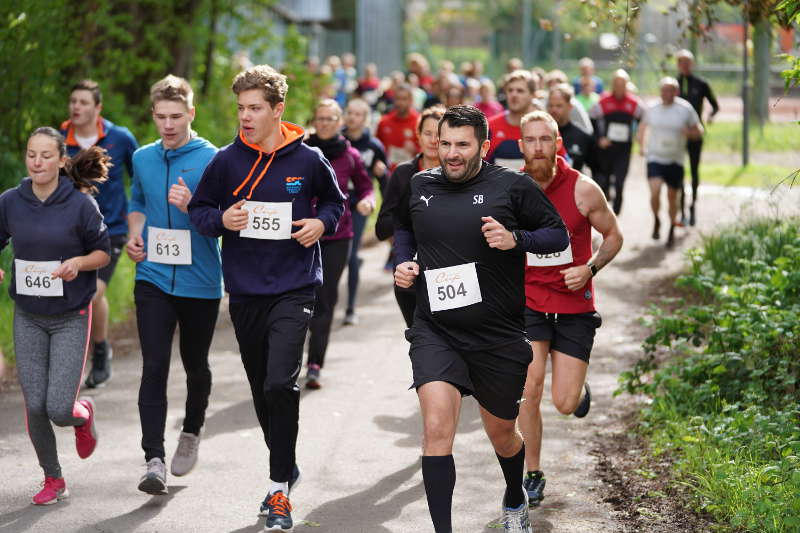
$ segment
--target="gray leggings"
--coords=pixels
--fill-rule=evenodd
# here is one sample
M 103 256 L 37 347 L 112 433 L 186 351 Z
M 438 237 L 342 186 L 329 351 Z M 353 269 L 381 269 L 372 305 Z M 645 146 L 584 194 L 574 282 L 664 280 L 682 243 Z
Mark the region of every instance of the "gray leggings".
M 14 318 L 14 334 L 17 369 L 18 375 L 25 401 L 28 431 L 45 476 L 60 478 L 61 474 L 55 437 L 51 422 L 59 426 L 80 426 L 87 420 L 77 415 L 86 409 L 75 403 L 86 356 L 91 317 L 91 307 L 78 311 L 52 316 L 30 314 L 16 306 Z

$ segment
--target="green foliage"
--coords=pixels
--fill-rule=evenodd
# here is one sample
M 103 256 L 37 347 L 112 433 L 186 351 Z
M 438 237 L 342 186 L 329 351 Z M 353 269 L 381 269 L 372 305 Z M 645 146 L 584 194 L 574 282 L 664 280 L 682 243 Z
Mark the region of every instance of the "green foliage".
M 796 124 L 783 122 L 784 123 L 766 123 L 763 127 L 753 126 L 750 130 L 750 142 L 751 150 L 755 152 L 769 152 L 773 153 L 794 152 L 800 151 L 800 138 Z M 704 137 L 704 149 L 711 152 L 715 152 L 736 154 L 741 153 L 742 145 L 742 125 L 738 122 L 716 122 L 706 126 L 707 131 Z
M 653 400 L 643 412 L 642 427 L 650 435 L 655 453 L 668 452 L 675 457 L 679 479 L 693 489 L 698 507 L 735 529 L 763 532 L 795 532 L 800 525 L 800 376 L 800 224 L 800 219 L 778 220 L 766 219 L 728 229 L 705 241 L 703 249 L 690 252 L 690 271 L 676 283 L 692 301 L 676 300 L 666 310 L 654 308 L 647 320 L 653 331 L 644 343 L 645 356 L 633 369 L 621 375 L 621 391 L 645 394 Z M 672 355 L 664 364 L 659 362 L 664 351 Z

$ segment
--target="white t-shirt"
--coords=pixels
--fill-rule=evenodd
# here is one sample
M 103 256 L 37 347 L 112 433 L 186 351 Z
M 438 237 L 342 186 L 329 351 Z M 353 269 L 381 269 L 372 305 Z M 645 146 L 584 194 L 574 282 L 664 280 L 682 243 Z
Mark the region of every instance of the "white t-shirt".
M 677 96 L 672 104 L 666 105 L 660 102 L 649 107 L 642 120 L 642 124 L 647 124 L 648 130 L 648 137 L 646 145 L 646 161 L 664 164 L 676 164 L 683 165 L 687 139 L 682 130 L 699 124 L 699 117 L 689 102 Z
M 98 141 L 99 135 L 97 134 L 87 137 L 83 137 L 75 134 L 75 138 L 78 144 L 82 149 L 86 149 L 92 146 Z

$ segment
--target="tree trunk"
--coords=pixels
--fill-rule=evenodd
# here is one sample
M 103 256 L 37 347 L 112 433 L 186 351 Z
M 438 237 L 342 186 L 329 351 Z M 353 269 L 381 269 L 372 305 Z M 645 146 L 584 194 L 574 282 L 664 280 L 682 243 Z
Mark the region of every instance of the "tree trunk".
M 760 126 L 769 120 L 770 77 L 771 77 L 770 67 L 772 56 L 772 44 L 773 30 L 770 21 L 766 18 L 754 23 L 753 44 L 753 84 L 754 88 L 751 103 L 751 107 Z
M 219 4 L 218 0 L 211 0 L 209 22 L 208 40 L 206 46 L 204 61 L 204 67 L 201 90 L 203 97 L 208 95 L 213 73 L 214 56 L 216 40 L 217 23 L 219 12 Z

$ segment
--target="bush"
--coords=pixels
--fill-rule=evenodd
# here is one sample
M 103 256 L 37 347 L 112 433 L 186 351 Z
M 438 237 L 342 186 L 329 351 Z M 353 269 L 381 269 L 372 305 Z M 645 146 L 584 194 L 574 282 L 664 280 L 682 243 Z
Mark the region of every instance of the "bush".
M 688 305 L 685 298 L 673 301 L 669 310 L 654 309 L 647 321 L 654 331 L 644 342 L 645 358 L 621 377 L 621 390 L 649 395 L 653 400 L 643 412 L 642 428 L 651 438 L 654 453 L 674 453 L 679 480 L 693 487 L 698 506 L 733 528 L 763 532 L 796 531 L 800 526 L 800 360 L 800 219 L 764 220 L 728 229 L 706 240 L 702 249 L 689 252 L 690 272 L 678 279 L 677 285 L 694 302 Z M 664 351 L 671 356 L 665 363 L 658 362 Z

